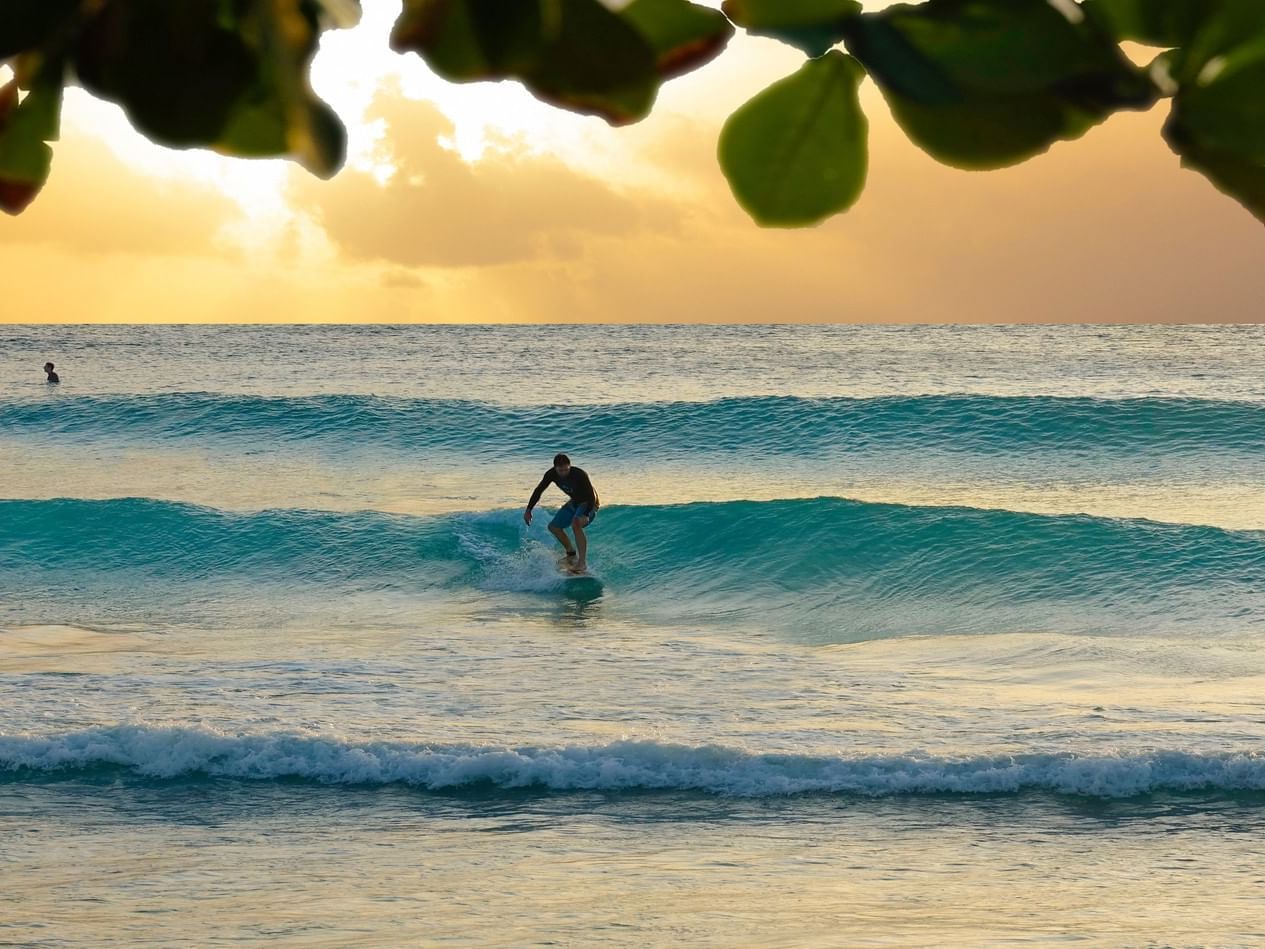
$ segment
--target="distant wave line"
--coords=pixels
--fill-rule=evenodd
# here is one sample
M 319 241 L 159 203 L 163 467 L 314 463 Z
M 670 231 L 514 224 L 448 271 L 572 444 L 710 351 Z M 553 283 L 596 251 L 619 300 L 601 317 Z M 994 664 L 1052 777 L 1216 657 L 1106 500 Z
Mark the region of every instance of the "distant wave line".
M 974 453 L 1073 451 L 1108 456 L 1146 451 L 1265 455 L 1265 404 L 1180 398 L 1116 399 L 965 395 L 856 398 L 743 397 L 701 402 L 657 402 L 621 404 L 506 406 L 474 401 L 360 396 L 263 397 L 174 392 L 166 395 L 82 396 L 0 401 L 0 430 L 11 436 L 194 441 L 208 440 L 255 446 L 262 444 L 297 445 L 337 450 L 368 445 L 384 451 L 538 452 L 561 432 L 582 433 L 584 440 L 612 456 L 671 455 L 761 452 L 830 456 L 839 452 L 871 452 L 910 447 Z

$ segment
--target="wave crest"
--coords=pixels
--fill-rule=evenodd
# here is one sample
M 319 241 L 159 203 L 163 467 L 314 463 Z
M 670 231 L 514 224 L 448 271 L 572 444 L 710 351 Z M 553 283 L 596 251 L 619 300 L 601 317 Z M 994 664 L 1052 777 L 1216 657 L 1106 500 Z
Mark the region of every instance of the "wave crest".
M 1185 629 L 1204 633 L 1265 625 L 1265 533 L 1186 525 L 963 508 L 914 507 L 821 499 L 604 508 L 593 532 L 593 565 L 630 610 L 681 621 L 713 621 L 719 616 L 790 622 L 802 633 L 838 642 L 888 634 L 1020 630 L 1098 631 Z M 103 500 L 0 501 L 0 558 L 14 578 L 30 577 L 29 590 L 53 598 L 105 587 L 120 603 L 132 596 L 168 597 L 173 587 L 205 582 L 272 589 L 324 589 L 332 594 L 433 589 L 507 594 L 558 590 L 561 583 L 553 566 L 554 547 L 541 522 L 526 531 L 516 510 L 416 518 L 368 512 L 345 514 L 288 510 L 244 514 L 142 499 Z
M 361 743 L 294 733 L 234 735 L 204 729 L 113 726 L 52 735 L 0 735 L 0 767 L 16 779 L 30 773 L 73 773 L 117 767 L 149 778 L 223 777 L 250 780 L 306 779 L 334 785 L 403 785 L 435 792 L 485 786 L 503 789 L 535 788 L 553 791 L 688 791 L 747 797 L 817 794 L 871 796 L 955 794 L 1015 794 L 1034 791 L 1111 799 L 1165 791 L 1265 791 L 1265 756 L 1252 752 L 1203 753 L 1174 751 L 1085 755 L 1067 753 L 952 757 L 924 755 L 806 755 L 757 753 L 718 746 L 624 740 L 596 746 L 506 746 L 391 742 Z
M 283 397 L 177 393 L 162 395 L 70 396 L 49 400 L 0 401 L 0 431 L 26 436 L 231 442 L 247 446 L 310 445 L 334 451 L 370 447 L 379 452 L 447 452 L 539 455 L 559 431 L 580 432 L 609 457 L 688 457 L 701 453 L 745 454 L 752 451 L 820 457 L 897 449 L 979 453 L 1083 451 L 1102 457 L 1119 457 L 1140 452 L 1265 455 L 1265 404 L 1181 398 L 1115 399 L 965 395 L 858 398 L 740 397 L 710 401 L 581 405 L 505 406 L 473 401 L 342 395 Z

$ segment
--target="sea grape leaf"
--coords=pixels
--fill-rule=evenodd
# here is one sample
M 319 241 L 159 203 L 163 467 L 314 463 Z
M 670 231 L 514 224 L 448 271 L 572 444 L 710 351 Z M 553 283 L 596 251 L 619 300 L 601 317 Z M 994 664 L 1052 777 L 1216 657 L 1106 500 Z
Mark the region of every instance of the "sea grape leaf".
M 1166 64 L 1172 77 L 1182 82 L 1194 79 L 1209 62 L 1260 36 L 1265 19 L 1265 4 L 1258 0 L 1085 0 L 1083 8 L 1088 17 L 1119 40 L 1129 40 L 1174 50 L 1176 55 L 1170 56 Z
M 689 71 L 709 61 L 722 51 L 734 32 L 732 25 L 720 12 L 682 0 L 635 0 L 620 11 L 621 17 L 633 25 L 656 53 L 656 68 L 661 78 L 667 79 Z
M 1209 4 L 1195 33 L 1181 49 L 1175 76 L 1182 85 L 1204 80 L 1204 70 L 1221 58 L 1227 57 L 1239 60 L 1254 58 L 1265 41 L 1265 4 L 1258 0 L 1209 0 Z
M 311 8 L 291 0 L 275 0 L 260 7 L 256 19 L 246 21 L 248 35 L 258 43 L 257 73 L 250 89 L 233 110 L 215 148 L 234 155 L 262 157 L 289 153 L 315 174 L 328 178 L 341 167 L 345 151 L 345 132 L 336 114 L 313 93 L 306 74 L 319 37 L 319 23 Z
M 44 45 L 67 19 L 81 4 L 81 0 L 3 0 L 0 4 L 0 60 L 24 51 L 34 49 Z
M 1045 151 L 1055 141 L 1076 138 L 1119 108 L 1148 108 L 1159 94 L 1149 76 L 1126 59 L 1113 38 L 1092 19 L 1071 20 L 1044 0 L 931 0 L 918 6 L 905 4 L 856 18 L 848 27 L 847 45 L 880 86 L 898 121 L 914 142 L 945 164 L 972 169 L 1004 167 Z
M 251 157 L 290 155 L 318 176 L 330 176 L 342 163 L 346 135 L 332 111 L 312 93 L 306 73 L 319 36 L 318 6 L 303 0 L 108 0 L 86 22 L 75 51 L 75 69 L 84 86 L 96 95 L 122 105 L 135 125 L 155 142 L 180 147 L 205 146 L 226 154 Z
M 820 56 L 843 39 L 847 24 L 860 13 L 862 6 L 857 0 L 725 0 L 721 8 L 729 18 L 752 34 L 776 38 L 803 51 L 810 56 Z
M 1255 17 L 1244 17 L 1242 8 L 1224 9 L 1208 19 L 1185 51 L 1187 61 L 1163 135 L 1183 160 L 1183 164 L 1201 171 L 1222 190 L 1238 199 L 1265 221 L 1265 94 L 1265 10 L 1258 10 Z
M 594 0 L 412 0 L 407 0 L 390 38 L 393 50 L 417 52 L 437 74 L 453 82 L 517 79 L 542 100 L 572 111 L 599 115 L 615 126 L 644 118 L 653 104 L 660 80 L 656 49 L 634 24 Z
M 48 64 L 29 93 L 19 102 L 17 80 L 12 80 L 0 88 L 0 208 L 10 214 L 19 214 L 27 207 L 43 187 L 51 170 L 52 150 L 48 143 L 58 139 L 63 88 L 61 83 L 62 67 L 59 61 Z
M 724 126 L 719 143 L 720 162 L 737 200 L 759 223 L 778 226 L 801 226 L 814 224 L 853 205 L 863 189 L 868 167 L 868 123 L 859 103 L 858 88 L 865 71 L 853 57 L 834 50 L 819 58 L 808 61 L 800 70 L 768 87 L 734 113 Z
M 1099 117 L 1070 108 L 1055 96 L 1030 96 L 1025 98 L 978 95 L 958 103 L 930 106 L 894 95 L 888 95 L 889 104 L 898 123 L 916 144 L 943 164 L 968 170 L 989 170 L 1018 164 L 1046 151 L 1054 141 L 1079 137 L 1097 123 Z
M 76 51 L 75 68 L 85 87 L 96 95 L 121 104 L 142 132 L 164 143 L 181 146 L 210 144 L 216 141 L 235 107 L 250 89 L 256 73 L 256 61 L 240 31 L 241 3 L 226 24 L 220 17 L 220 4 L 214 0 L 190 0 L 175 5 L 159 0 L 108 3 L 87 22 Z
M 1247 160 L 1234 155 L 1202 149 L 1198 142 L 1181 138 L 1181 130 L 1170 126 L 1166 131 L 1165 135 L 1175 151 L 1182 157 L 1182 166 L 1201 172 L 1222 192 L 1235 199 L 1258 218 L 1261 222 L 1265 224 L 1265 165 Z
M 1265 47 L 1224 58 L 1218 69 L 1208 71 L 1206 79 L 1183 84 L 1174 100 L 1171 123 L 1180 128 L 1181 139 L 1199 141 L 1200 147 L 1227 153 L 1265 164 Z
M 1194 35 L 1210 7 L 1216 4 L 1218 0 L 1087 0 L 1082 5 L 1087 15 L 1094 18 L 1118 40 L 1127 40 L 1158 47 L 1171 48 L 1185 45 Z
M 451 81 L 461 82 L 508 78 L 518 71 L 530 69 L 541 56 L 545 42 L 542 4 L 531 0 L 502 6 L 494 0 L 405 0 L 402 12 L 393 29 L 390 42 L 395 51 L 416 51 L 436 73 Z

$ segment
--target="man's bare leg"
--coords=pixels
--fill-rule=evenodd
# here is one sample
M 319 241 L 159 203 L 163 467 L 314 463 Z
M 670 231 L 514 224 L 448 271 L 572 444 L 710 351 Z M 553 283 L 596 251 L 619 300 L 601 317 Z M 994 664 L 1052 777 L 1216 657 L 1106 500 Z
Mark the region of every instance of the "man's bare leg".
M 548 529 L 558 540 L 563 546 L 569 560 L 574 557 L 575 552 L 572 548 L 565 531 L 561 528 L 555 527 L 551 525 Z M 581 552 L 581 561 L 583 556 Z
M 583 528 L 589 519 L 582 517 L 577 517 L 573 522 L 573 528 L 578 554 L 578 558 L 573 568 L 574 573 L 584 573 L 587 568 L 587 538 Z

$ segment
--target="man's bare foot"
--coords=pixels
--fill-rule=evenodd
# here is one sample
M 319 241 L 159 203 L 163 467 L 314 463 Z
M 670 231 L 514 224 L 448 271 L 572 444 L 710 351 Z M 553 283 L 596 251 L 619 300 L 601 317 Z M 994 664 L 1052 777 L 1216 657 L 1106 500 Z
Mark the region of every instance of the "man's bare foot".
M 575 564 L 569 566 L 568 570 L 571 574 L 580 575 L 587 573 L 587 568 L 586 564 L 576 562 Z

